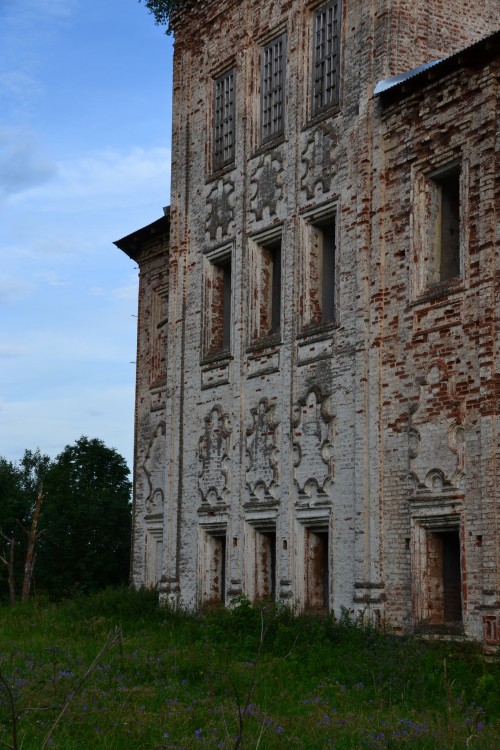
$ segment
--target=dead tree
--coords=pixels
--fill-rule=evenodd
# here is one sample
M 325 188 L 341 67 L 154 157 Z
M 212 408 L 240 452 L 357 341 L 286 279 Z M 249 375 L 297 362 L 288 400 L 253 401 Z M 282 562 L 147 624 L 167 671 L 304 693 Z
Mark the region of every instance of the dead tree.
M 4 532 L 0 531 L 0 536 L 3 538 L 7 545 L 8 554 L 2 555 L 0 557 L 0 561 L 7 566 L 8 575 L 9 597 L 10 604 L 14 604 L 16 600 L 15 580 L 14 569 L 14 558 L 16 541 L 14 536 L 8 537 Z
M 26 602 L 29 598 L 35 558 L 35 544 L 44 533 L 37 531 L 39 516 L 44 498 L 43 489 L 43 482 L 39 489 L 36 501 L 30 530 L 25 529 L 19 522 L 20 527 L 27 539 L 27 548 L 25 562 L 23 582 L 22 588 L 21 601 Z

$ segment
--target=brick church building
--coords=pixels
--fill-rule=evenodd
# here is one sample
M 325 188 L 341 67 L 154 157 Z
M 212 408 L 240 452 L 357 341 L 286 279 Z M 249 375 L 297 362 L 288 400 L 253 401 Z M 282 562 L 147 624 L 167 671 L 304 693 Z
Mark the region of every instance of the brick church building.
M 299 610 L 349 612 L 355 617 L 388 624 L 396 631 L 450 632 L 480 641 L 492 652 L 500 646 L 500 148 L 500 21 L 498 0 L 333 0 L 318 3 L 301 0 L 194 0 L 175 16 L 174 96 L 171 205 L 157 221 L 116 242 L 140 267 L 135 444 L 132 579 L 135 586 L 157 586 L 162 600 L 194 609 L 242 594 L 252 599 L 268 597 Z

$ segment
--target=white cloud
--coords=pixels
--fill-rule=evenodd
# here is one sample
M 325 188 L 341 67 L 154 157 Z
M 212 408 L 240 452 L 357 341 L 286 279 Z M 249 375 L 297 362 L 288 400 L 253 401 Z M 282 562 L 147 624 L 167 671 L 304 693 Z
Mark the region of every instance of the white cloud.
M 135 283 L 114 289 L 112 293 L 115 298 L 120 300 L 124 300 L 133 301 L 137 300 L 138 290 L 138 285 L 136 280 Z
M 7 359 L 22 357 L 27 353 L 28 349 L 25 347 L 17 345 L 0 345 L 0 358 L 9 358 Z
M 6 195 L 20 193 L 32 187 L 45 182 L 54 176 L 56 171 L 55 164 L 42 154 L 33 134 L 23 129 L 17 129 L 0 131 L 0 192 Z
M 64 449 L 65 445 L 74 443 L 81 435 L 100 438 L 110 447 L 116 448 L 132 468 L 133 448 L 133 420 L 134 390 L 133 385 L 110 387 L 95 384 L 85 387 L 79 384 L 51 399 L 29 399 L 14 401 L 4 401 L 0 403 L 0 456 L 13 460 L 21 458 L 25 450 L 39 447 L 42 452 L 54 457 Z
M 22 282 L 5 280 L 0 282 L 0 303 L 6 303 L 15 302 L 29 295 L 35 289 L 34 285 Z
M 97 206 L 101 203 L 104 195 L 113 201 L 121 200 L 122 195 L 140 192 L 141 186 L 147 186 L 148 192 L 156 190 L 167 195 L 170 173 L 170 150 L 162 147 L 152 147 L 148 149 L 133 147 L 129 152 L 106 150 L 77 159 L 58 163 L 51 180 L 42 185 L 34 186 L 18 192 L 9 200 L 13 206 L 30 201 L 44 202 L 47 207 L 57 207 L 59 211 L 77 208 L 76 200 L 86 199 Z
M 53 44 L 62 31 L 66 30 L 80 0 L 0 0 L 0 49 L 2 53 L 0 60 L 0 93 L 3 97 L 1 117 L 6 118 L 9 112 L 18 118 L 20 112 L 24 114 L 45 89 L 41 82 L 43 64 L 50 57 Z
M 70 281 L 61 279 L 58 274 L 54 272 L 45 271 L 43 272 L 39 272 L 35 274 L 35 278 L 40 280 L 44 282 L 49 286 L 62 287 L 69 286 L 73 283 Z
M 50 15 L 59 18 L 66 18 L 72 15 L 76 7 L 76 0 L 28 0 L 28 6 L 31 6 L 35 14 L 39 16 L 45 16 Z
M 25 70 L 17 69 L 12 70 L 7 70 L 0 74 L 0 93 L 22 110 L 31 102 L 33 98 L 38 97 L 43 94 L 44 89 L 39 80 Z

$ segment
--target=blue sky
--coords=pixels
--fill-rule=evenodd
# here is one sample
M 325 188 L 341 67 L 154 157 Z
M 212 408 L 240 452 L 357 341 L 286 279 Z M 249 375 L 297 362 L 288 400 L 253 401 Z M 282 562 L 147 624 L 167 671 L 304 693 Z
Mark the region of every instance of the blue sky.
M 162 207 L 169 203 L 170 161 L 172 41 L 137 0 L 0 0 L 0 456 L 17 461 L 27 449 L 39 448 L 53 457 L 82 435 L 99 438 L 118 450 L 132 467 L 137 293 L 137 268 L 112 242 L 162 216 Z

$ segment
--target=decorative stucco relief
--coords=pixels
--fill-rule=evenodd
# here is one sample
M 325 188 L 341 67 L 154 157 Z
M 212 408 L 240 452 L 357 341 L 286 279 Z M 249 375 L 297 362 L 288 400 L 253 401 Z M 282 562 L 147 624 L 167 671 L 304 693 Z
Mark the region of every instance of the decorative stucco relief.
M 275 415 L 276 407 L 268 398 L 262 398 L 257 406 L 251 409 L 252 423 L 246 430 L 246 448 L 247 460 L 246 481 L 251 500 L 277 500 L 278 472 L 278 453 L 277 440 L 278 422 Z
M 141 466 L 141 470 L 146 481 L 146 496 L 144 502 L 145 513 L 149 515 L 161 513 L 163 508 L 164 496 L 163 488 L 165 484 L 165 479 L 164 472 L 166 451 L 165 440 L 166 426 L 164 421 L 160 421 L 150 440 L 144 460 Z
M 282 172 L 283 174 L 283 160 L 280 153 L 273 151 L 262 156 L 252 173 L 251 178 L 251 188 L 250 209 L 254 214 L 257 221 L 263 220 L 265 208 L 269 211 L 269 218 L 276 214 L 279 201 L 282 199 L 283 191 Z
M 207 209 L 206 230 L 211 241 L 223 238 L 229 234 L 234 218 L 234 181 L 227 179 L 219 179 L 215 185 L 211 188 L 207 198 Z
M 230 435 L 231 431 L 229 424 L 229 415 L 223 412 L 220 406 L 216 404 L 205 418 L 205 426 L 204 433 L 199 441 L 198 454 L 201 465 L 198 483 L 203 503 L 213 505 L 217 503 L 225 503 L 229 498 Z
M 425 376 L 418 381 L 420 391 L 418 400 L 411 410 L 408 437 L 410 471 L 416 493 L 439 493 L 451 489 L 460 489 L 462 479 L 465 473 L 465 437 L 463 405 L 455 393 L 453 380 L 445 363 L 440 360 L 431 363 Z
M 295 405 L 293 422 L 294 476 L 299 499 L 306 502 L 323 501 L 329 498 L 334 476 L 333 456 L 334 448 L 334 420 L 329 397 L 323 394 L 318 386 L 308 391 L 306 397 Z
M 336 131 L 323 122 L 321 126 L 311 131 L 301 155 L 302 169 L 301 187 L 305 192 L 308 200 L 312 199 L 320 188 L 322 193 L 330 193 L 335 162 L 333 151 L 337 141 Z

